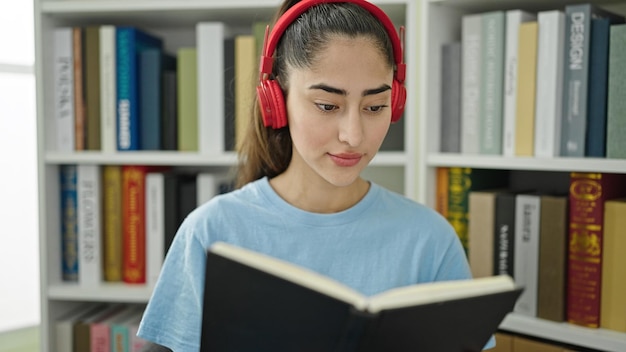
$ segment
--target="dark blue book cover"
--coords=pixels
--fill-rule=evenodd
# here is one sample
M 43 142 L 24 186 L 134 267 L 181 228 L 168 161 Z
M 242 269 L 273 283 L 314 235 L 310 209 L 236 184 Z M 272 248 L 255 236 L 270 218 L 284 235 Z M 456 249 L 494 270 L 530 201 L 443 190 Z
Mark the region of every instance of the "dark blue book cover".
M 137 28 L 133 27 L 118 27 L 116 30 L 116 50 L 117 68 L 116 72 L 117 84 L 117 146 L 119 151 L 135 150 L 139 150 L 141 145 L 139 140 L 140 136 L 139 117 L 140 112 L 139 93 L 139 53 L 144 50 L 150 48 L 155 48 L 162 49 L 162 39 Z
M 590 48 L 588 105 L 587 126 L 585 149 L 585 156 L 592 157 L 606 157 L 606 135 L 608 68 L 610 24 L 623 21 L 612 21 L 608 18 L 594 18 L 591 22 L 591 39 Z
M 60 183 L 61 237 L 61 251 L 62 279 L 65 281 L 78 281 L 79 264 L 78 259 L 78 222 L 77 199 L 77 165 L 61 165 L 59 168 Z
M 177 150 L 177 93 L 177 80 L 176 71 L 177 61 L 176 56 L 166 52 L 162 55 L 163 63 L 163 68 L 161 86 L 162 95 L 161 106 L 161 150 Z
M 139 137 L 140 144 L 139 149 L 144 150 L 161 150 L 161 112 L 162 91 L 161 87 L 162 65 L 162 51 L 157 48 L 150 48 L 139 52 L 139 68 L 140 116 L 139 120 L 140 138 Z

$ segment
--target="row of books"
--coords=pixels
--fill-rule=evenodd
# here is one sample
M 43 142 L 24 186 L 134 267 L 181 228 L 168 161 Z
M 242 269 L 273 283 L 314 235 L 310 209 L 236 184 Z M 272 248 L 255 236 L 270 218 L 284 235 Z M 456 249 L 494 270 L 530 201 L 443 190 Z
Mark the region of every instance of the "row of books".
M 495 332 L 496 347 L 489 351 L 494 352 L 574 352 L 577 350 L 565 346 L 537 339 L 532 338 L 528 336 L 512 334 L 507 332 Z
M 441 107 L 441 152 L 518 156 L 552 157 L 556 156 L 626 158 L 624 141 L 618 133 L 619 126 L 626 126 L 621 93 L 626 84 L 622 78 L 626 73 L 626 48 L 623 44 L 626 33 L 623 16 L 590 4 L 573 4 L 561 9 L 533 13 L 521 10 L 498 11 L 466 15 L 462 19 L 461 41 L 442 44 Z
M 218 194 L 228 192 L 232 186 L 230 174 L 222 173 L 177 171 L 169 168 L 137 165 L 60 165 L 59 169 L 60 175 L 60 199 L 62 280 L 70 282 L 77 282 L 81 285 L 96 286 L 104 282 L 120 282 L 153 285 L 158 278 L 163 260 L 177 229 L 189 212 Z
M 54 125 L 57 150 L 65 152 L 80 150 L 100 150 L 106 152 L 146 150 L 175 150 L 217 154 L 234 149 L 236 133 L 240 134 L 244 124 L 250 116 L 256 76 L 258 35 L 246 34 L 231 35 L 223 22 L 198 22 L 195 27 L 195 46 L 183 46 L 166 51 L 165 37 L 133 26 L 94 25 L 83 27 L 61 27 L 54 30 L 54 85 L 55 98 Z M 253 29 L 259 33 L 263 23 L 257 23 Z M 170 48 L 176 43 L 167 43 Z
M 437 208 L 465 238 L 470 265 L 475 278 L 503 274 L 513 276 L 516 283 L 526 288 L 516 305 L 515 311 L 522 314 L 560 322 L 564 321 L 592 328 L 600 327 L 626 333 L 626 317 L 622 312 L 626 310 L 626 274 L 622 271 L 626 261 L 623 254 L 626 249 L 626 239 L 623 235 L 626 227 L 626 175 L 606 173 L 581 173 L 573 172 L 569 175 L 568 192 L 552 194 L 541 191 L 518 190 L 504 186 L 499 171 L 455 168 L 439 168 Z M 459 219 L 464 220 L 464 226 L 458 226 Z
M 77 307 L 55 320 L 54 329 L 54 352 L 140 352 L 147 342 L 136 336 L 137 331 L 143 312 L 144 307 L 140 305 L 106 304 L 85 304 Z

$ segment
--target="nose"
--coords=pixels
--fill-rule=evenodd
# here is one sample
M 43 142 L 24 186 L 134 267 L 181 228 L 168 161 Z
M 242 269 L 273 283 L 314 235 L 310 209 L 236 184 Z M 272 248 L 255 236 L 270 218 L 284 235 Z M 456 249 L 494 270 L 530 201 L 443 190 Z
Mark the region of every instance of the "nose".
M 360 110 L 359 108 L 350 108 L 344 116 L 340 119 L 339 128 L 339 140 L 343 143 L 345 143 L 352 147 L 359 146 L 362 142 L 364 138 L 364 128 Z

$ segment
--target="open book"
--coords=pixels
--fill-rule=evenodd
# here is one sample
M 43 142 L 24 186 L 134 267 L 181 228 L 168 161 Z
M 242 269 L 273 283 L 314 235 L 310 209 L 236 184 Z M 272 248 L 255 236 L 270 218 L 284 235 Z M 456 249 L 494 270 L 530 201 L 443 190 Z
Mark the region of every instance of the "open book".
M 420 284 L 394 289 L 368 297 L 334 280 L 312 271 L 272 257 L 223 243 L 215 243 L 208 251 L 207 258 L 201 345 L 201 351 L 445 351 L 481 351 L 507 313 L 511 312 L 522 289 L 515 287 L 513 280 L 507 276 Z

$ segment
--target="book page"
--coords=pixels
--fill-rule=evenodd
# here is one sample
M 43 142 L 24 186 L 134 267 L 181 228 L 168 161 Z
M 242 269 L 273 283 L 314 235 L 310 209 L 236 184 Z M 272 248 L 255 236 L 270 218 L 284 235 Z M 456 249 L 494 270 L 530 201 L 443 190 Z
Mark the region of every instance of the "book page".
M 353 305 L 359 309 L 363 309 L 366 305 L 367 297 L 355 290 L 337 281 L 316 272 L 282 260 L 263 254 L 246 249 L 221 242 L 217 242 L 211 246 L 210 251 L 221 256 L 268 273 L 275 276 L 289 281 Z
M 507 275 L 498 275 L 500 276 L 486 277 L 474 279 L 436 282 L 419 284 L 393 289 L 370 297 L 367 306 L 367 312 L 376 313 L 385 309 L 390 309 L 408 306 L 412 306 L 462 298 L 467 297 L 471 297 L 500 292 L 509 291 L 515 289 L 515 285 L 513 279 Z

